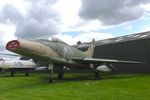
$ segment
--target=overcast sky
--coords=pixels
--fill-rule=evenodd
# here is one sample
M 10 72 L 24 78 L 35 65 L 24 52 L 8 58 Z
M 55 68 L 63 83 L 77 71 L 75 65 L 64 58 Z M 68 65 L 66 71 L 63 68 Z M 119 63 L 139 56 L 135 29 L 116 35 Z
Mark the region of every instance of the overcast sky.
M 63 40 L 67 43 L 71 45 L 76 43 L 77 41 L 88 42 L 94 38 L 97 40 L 108 38 L 135 33 L 146 31 L 150 30 L 149 25 L 150 27 L 150 0 L 0 0 L 0 36 L 1 34 L 0 40 L 1 44 L 5 45 L 7 41 L 18 38 L 38 38 L 43 37 L 54 36 L 58 37 Z M 0 45 L 0 48 L 2 48 L 2 45 Z

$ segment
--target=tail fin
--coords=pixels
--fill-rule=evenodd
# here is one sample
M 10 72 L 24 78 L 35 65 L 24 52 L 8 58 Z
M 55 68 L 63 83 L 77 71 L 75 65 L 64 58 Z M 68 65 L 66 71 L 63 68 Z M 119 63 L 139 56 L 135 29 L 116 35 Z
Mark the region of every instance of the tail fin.
M 93 57 L 95 45 L 95 40 L 93 39 L 90 46 L 89 46 L 88 50 L 84 52 L 87 57 Z

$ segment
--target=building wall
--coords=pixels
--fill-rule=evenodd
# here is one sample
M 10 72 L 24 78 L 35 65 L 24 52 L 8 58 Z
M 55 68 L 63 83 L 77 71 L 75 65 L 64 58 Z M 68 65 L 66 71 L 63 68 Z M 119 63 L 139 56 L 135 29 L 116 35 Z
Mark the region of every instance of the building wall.
M 115 66 L 117 70 L 117 72 L 124 73 L 124 72 L 127 73 L 134 73 L 132 72 L 139 73 L 146 73 L 144 72 L 149 73 L 150 71 L 150 38 L 145 38 L 147 39 L 136 40 L 128 41 L 117 43 L 107 44 L 101 45 L 97 45 L 95 49 L 94 57 L 99 58 L 110 59 L 125 60 L 138 61 L 142 62 L 146 62 L 146 64 L 113 64 L 114 68 Z

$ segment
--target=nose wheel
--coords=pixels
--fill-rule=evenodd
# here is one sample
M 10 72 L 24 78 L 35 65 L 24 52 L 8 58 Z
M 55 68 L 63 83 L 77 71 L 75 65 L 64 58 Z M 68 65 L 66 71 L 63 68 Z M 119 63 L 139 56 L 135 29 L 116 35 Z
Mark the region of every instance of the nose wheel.
M 55 83 L 55 79 L 54 81 L 52 74 L 53 76 L 53 70 L 50 70 L 49 73 L 50 74 L 49 79 L 49 83 Z
M 49 64 L 48 66 L 49 74 L 49 83 L 55 83 L 55 80 L 53 78 L 53 64 Z

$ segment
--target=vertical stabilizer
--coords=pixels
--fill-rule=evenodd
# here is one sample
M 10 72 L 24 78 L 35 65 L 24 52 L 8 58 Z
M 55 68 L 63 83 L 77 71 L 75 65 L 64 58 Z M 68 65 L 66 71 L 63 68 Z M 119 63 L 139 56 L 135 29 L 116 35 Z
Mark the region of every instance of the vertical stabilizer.
M 88 50 L 83 53 L 85 53 L 87 57 L 93 57 L 95 45 L 95 40 L 93 39 L 90 46 L 89 46 Z

